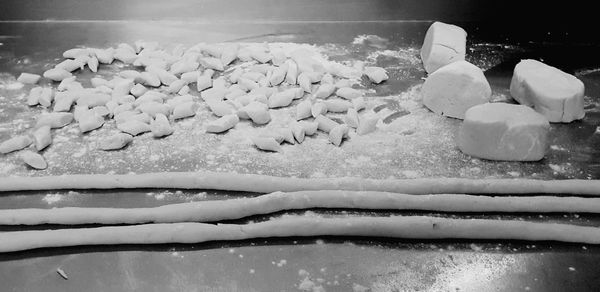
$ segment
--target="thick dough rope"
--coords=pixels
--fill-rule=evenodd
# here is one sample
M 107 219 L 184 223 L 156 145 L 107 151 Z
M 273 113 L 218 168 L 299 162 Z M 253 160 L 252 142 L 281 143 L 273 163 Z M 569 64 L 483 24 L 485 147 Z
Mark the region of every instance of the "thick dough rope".
M 83 208 L 71 207 L 47 209 L 14 209 L 0 210 L 0 225 L 75 224 L 128 224 L 151 223 L 200 222 L 212 222 L 242 218 L 254 215 L 268 214 L 280 211 L 316 208 L 342 208 L 380 210 L 384 209 L 397 210 L 421 210 L 451 212 L 533 212 L 600 213 L 600 198 L 562 197 L 537 196 L 531 197 L 497 197 L 450 194 L 428 195 L 412 195 L 382 192 L 328 191 L 302 191 L 288 193 L 278 192 L 256 197 L 226 200 L 196 202 L 166 205 L 152 208 Z
M 154 188 L 204 189 L 268 193 L 278 191 L 332 190 L 379 191 L 415 194 L 465 193 L 470 194 L 570 194 L 596 196 L 600 195 L 600 180 L 554 180 L 550 181 L 529 179 L 473 179 L 451 178 L 403 179 L 389 179 L 383 180 L 352 178 L 294 178 L 249 174 L 205 172 L 165 172 L 159 173 L 113 175 L 102 174 L 72 175 L 41 177 L 8 177 L 0 178 L 0 192 L 32 190 L 77 189 Z
M 39 248 L 87 245 L 138 244 L 192 243 L 227 240 L 238 240 L 258 238 L 304 236 L 358 236 L 421 239 L 470 239 L 503 240 L 556 241 L 591 244 L 600 244 L 600 228 L 551 223 L 539 223 L 510 220 L 453 219 L 417 216 L 395 217 L 361 217 L 339 218 L 297 217 L 286 217 L 263 222 L 244 225 L 235 225 L 231 224 L 217 225 L 202 223 L 185 223 L 155 224 L 77 229 L 61 229 L 57 230 L 8 232 L 0 233 L 0 252 L 11 252 Z

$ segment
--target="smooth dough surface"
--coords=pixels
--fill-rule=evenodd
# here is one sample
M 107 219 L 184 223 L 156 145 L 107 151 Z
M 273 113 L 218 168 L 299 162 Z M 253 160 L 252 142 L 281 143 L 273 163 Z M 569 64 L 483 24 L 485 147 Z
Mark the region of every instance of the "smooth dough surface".
M 442 67 L 453 62 L 465 59 L 466 49 L 466 40 L 467 34 L 465 30 L 458 26 L 439 22 L 434 22 L 427 31 L 420 53 L 426 72 L 430 74 Z

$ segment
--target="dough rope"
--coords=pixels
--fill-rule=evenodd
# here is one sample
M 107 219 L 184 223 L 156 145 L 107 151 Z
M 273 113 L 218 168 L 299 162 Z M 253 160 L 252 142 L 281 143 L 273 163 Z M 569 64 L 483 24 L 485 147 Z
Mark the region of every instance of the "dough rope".
M 530 179 L 475 179 L 453 178 L 397 179 L 388 179 L 384 180 L 353 178 L 289 178 L 252 174 L 221 173 L 213 172 L 166 172 L 162 173 L 131 174 L 119 175 L 93 174 L 38 177 L 5 177 L 0 180 L 0 192 L 34 190 L 79 189 L 153 188 L 204 189 L 266 193 L 278 191 L 331 190 L 380 191 L 415 194 L 432 194 L 455 193 L 478 194 L 570 194 L 596 196 L 600 195 L 600 180 L 554 180 L 550 181 Z
M 217 225 L 202 223 L 185 223 L 155 224 L 109 227 L 8 232 L 0 233 L 0 252 L 12 252 L 40 248 L 85 245 L 136 244 L 197 243 L 211 241 L 236 240 L 258 238 L 304 236 L 354 236 L 423 239 L 464 239 L 553 241 L 600 244 L 600 228 L 551 223 L 540 223 L 511 220 L 453 219 L 418 216 L 331 218 L 305 217 L 295 216 L 244 225 L 225 224 Z
M 23 225 L 56 224 L 74 225 L 79 224 L 128 224 L 151 223 L 202 222 L 212 222 L 242 218 L 255 215 L 268 214 L 281 211 L 316 208 L 333 208 L 383 210 L 420 210 L 450 212 L 533 212 L 600 213 L 600 198 L 560 197 L 539 196 L 533 197 L 497 197 L 451 194 L 429 195 L 413 195 L 379 192 L 329 191 L 304 191 L 288 193 L 278 192 L 251 198 L 173 204 L 150 208 L 85 208 L 71 207 L 47 209 L 16 209 L 0 210 L 0 225 Z

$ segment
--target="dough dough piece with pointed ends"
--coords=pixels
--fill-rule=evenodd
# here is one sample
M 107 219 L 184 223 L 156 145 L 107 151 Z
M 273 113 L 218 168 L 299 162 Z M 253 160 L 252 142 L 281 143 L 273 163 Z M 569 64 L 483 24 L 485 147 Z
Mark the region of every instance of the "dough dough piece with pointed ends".
M 574 76 L 558 69 L 535 60 L 523 60 L 516 65 L 514 71 L 510 86 L 510 90 L 511 96 L 521 104 L 533 107 L 536 111 L 542 114 L 551 122 L 564 122 L 566 123 L 583 118 L 585 114 L 583 101 L 584 91 L 584 84 Z
M 543 158 L 547 149 L 547 137 L 550 127 L 548 120 L 543 116 L 527 106 L 502 103 L 490 103 L 472 107 L 467 112 L 463 123 L 460 128 L 457 143 L 459 148 L 463 153 L 483 159 L 509 161 L 537 161 Z
M 427 73 L 430 74 L 442 67 L 453 62 L 465 59 L 466 47 L 466 40 L 467 34 L 465 30 L 460 27 L 453 25 L 440 22 L 434 22 L 427 31 L 420 53 L 421 58 Z

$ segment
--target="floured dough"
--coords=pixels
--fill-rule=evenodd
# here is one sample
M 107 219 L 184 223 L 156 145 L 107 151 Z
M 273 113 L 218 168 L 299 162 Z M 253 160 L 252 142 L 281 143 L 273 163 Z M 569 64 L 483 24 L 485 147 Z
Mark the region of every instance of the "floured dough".
M 466 40 L 467 34 L 465 30 L 457 26 L 439 22 L 434 22 L 427 31 L 420 53 L 426 72 L 430 74 L 442 67 L 453 62 L 465 59 L 466 47 Z

